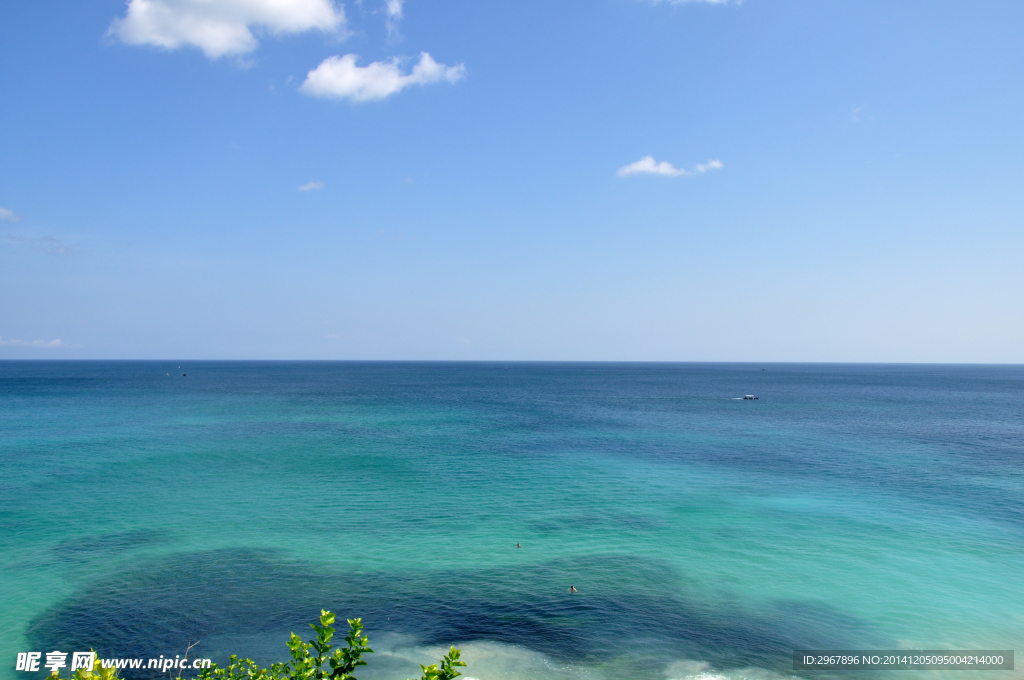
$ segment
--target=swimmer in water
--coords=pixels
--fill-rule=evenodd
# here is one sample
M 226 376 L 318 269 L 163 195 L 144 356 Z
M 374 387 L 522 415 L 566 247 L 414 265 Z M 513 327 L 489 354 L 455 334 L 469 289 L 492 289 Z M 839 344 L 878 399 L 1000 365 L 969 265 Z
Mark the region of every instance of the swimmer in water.
M 575 593 L 577 592 L 577 590 L 572 584 L 570 587 L 570 592 Z
M 516 547 L 519 548 L 523 547 L 520 545 L 522 544 L 517 543 Z

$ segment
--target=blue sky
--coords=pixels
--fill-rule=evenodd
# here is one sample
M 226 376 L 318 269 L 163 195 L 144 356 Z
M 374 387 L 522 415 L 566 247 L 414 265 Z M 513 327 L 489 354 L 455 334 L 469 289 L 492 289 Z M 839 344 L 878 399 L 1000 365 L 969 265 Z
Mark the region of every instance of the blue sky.
M 482 359 L 1024 362 L 1024 4 L 1017 2 L 843 2 L 764 0 L 713 3 L 637 0 L 495 3 L 461 1 L 175 0 L 66 2 L 14 0 L 0 6 L 0 358 Z

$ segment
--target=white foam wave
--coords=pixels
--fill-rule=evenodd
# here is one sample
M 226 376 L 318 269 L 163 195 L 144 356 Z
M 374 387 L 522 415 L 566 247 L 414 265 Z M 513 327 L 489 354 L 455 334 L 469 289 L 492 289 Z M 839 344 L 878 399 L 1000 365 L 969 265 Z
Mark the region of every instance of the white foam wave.
M 632 670 L 635 659 L 619 657 L 598 665 L 570 664 L 522 646 L 489 641 L 457 642 L 453 645 L 462 650 L 462 659 L 468 664 L 462 680 L 622 680 L 626 678 L 633 680 L 638 677 Z M 401 680 L 419 676 L 419 665 L 436 663 L 448 650 L 448 646 L 418 644 L 414 637 L 391 633 L 377 635 L 372 646 L 375 650 L 371 663 L 359 676 L 368 680 Z M 753 667 L 725 671 L 713 668 L 709 663 L 690 659 L 679 659 L 667 665 L 662 674 L 665 680 L 798 680 L 794 676 L 784 675 L 760 668 Z
M 666 680 L 796 680 L 795 676 L 781 674 L 761 668 L 751 667 L 727 671 L 713 669 L 708 662 L 683 659 L 671 663 L 667 666 L 664 673 Z
M 521 646 L 487 641 L 466 642 L 453 644 L 462 651 L 462 660 L 467 663 L 464 680 L 612 680 L 597 669 L 560 662 L 547 655 Z M 413 673 L 419 676 L 419 664 L 433 664 L 448 651 L 448 646 L 421 646 L 408 636 L 393 634 L 378 635 L 376 643 L 372 645 L 375 650 L 371 664 L 361 673 L 369 680 L 378 680 L 413 677 Z

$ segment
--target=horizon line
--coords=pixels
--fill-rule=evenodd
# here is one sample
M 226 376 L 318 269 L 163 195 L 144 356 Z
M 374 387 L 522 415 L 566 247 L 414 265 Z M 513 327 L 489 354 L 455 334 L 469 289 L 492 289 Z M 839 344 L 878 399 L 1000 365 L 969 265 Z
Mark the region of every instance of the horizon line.
M 200 359 L 175 358 L 139 359 L 33 358 L 0 358 L 0 363 L 14 362 L 61 363 L 98 363 L 102 362 L 141 363 L 174 362 L 213 363 L 361 363 L 452 364 L 665 364 L 724 364 L 747 365 L 835 365 L 888 366 L 1024 366 L 1024 362 L 918 361 L 849 361 L 749 360 L 642 360 L 608 359 L 394 359 Z

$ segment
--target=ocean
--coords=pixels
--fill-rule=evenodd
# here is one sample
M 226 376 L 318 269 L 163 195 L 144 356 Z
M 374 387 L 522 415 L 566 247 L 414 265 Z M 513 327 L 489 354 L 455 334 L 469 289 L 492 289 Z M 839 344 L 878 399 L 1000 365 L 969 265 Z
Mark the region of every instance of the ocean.
M 149 362 L 0 362 L 0 680 L 45 677 L 13 670 L 18 652 L 97 650 L 102 657 L 173 657 L 198 640 L 191 654 L 223 662 L 231 652 L 266 663 L 286 659 L 289 632 L 307 636 L 321 608 L 363 619 L 374 653 L 359 679 L 410 679 L 452 644 L 463 649 L 467 678 L 635 680 L 850 677 L 850 672 L 793 671 L 793 649 L 1024 649 L 1024 366 L 153 361 Z M 1014 671 L 856 671 L 860 678 L 1024 678 L 1019 660 Z

